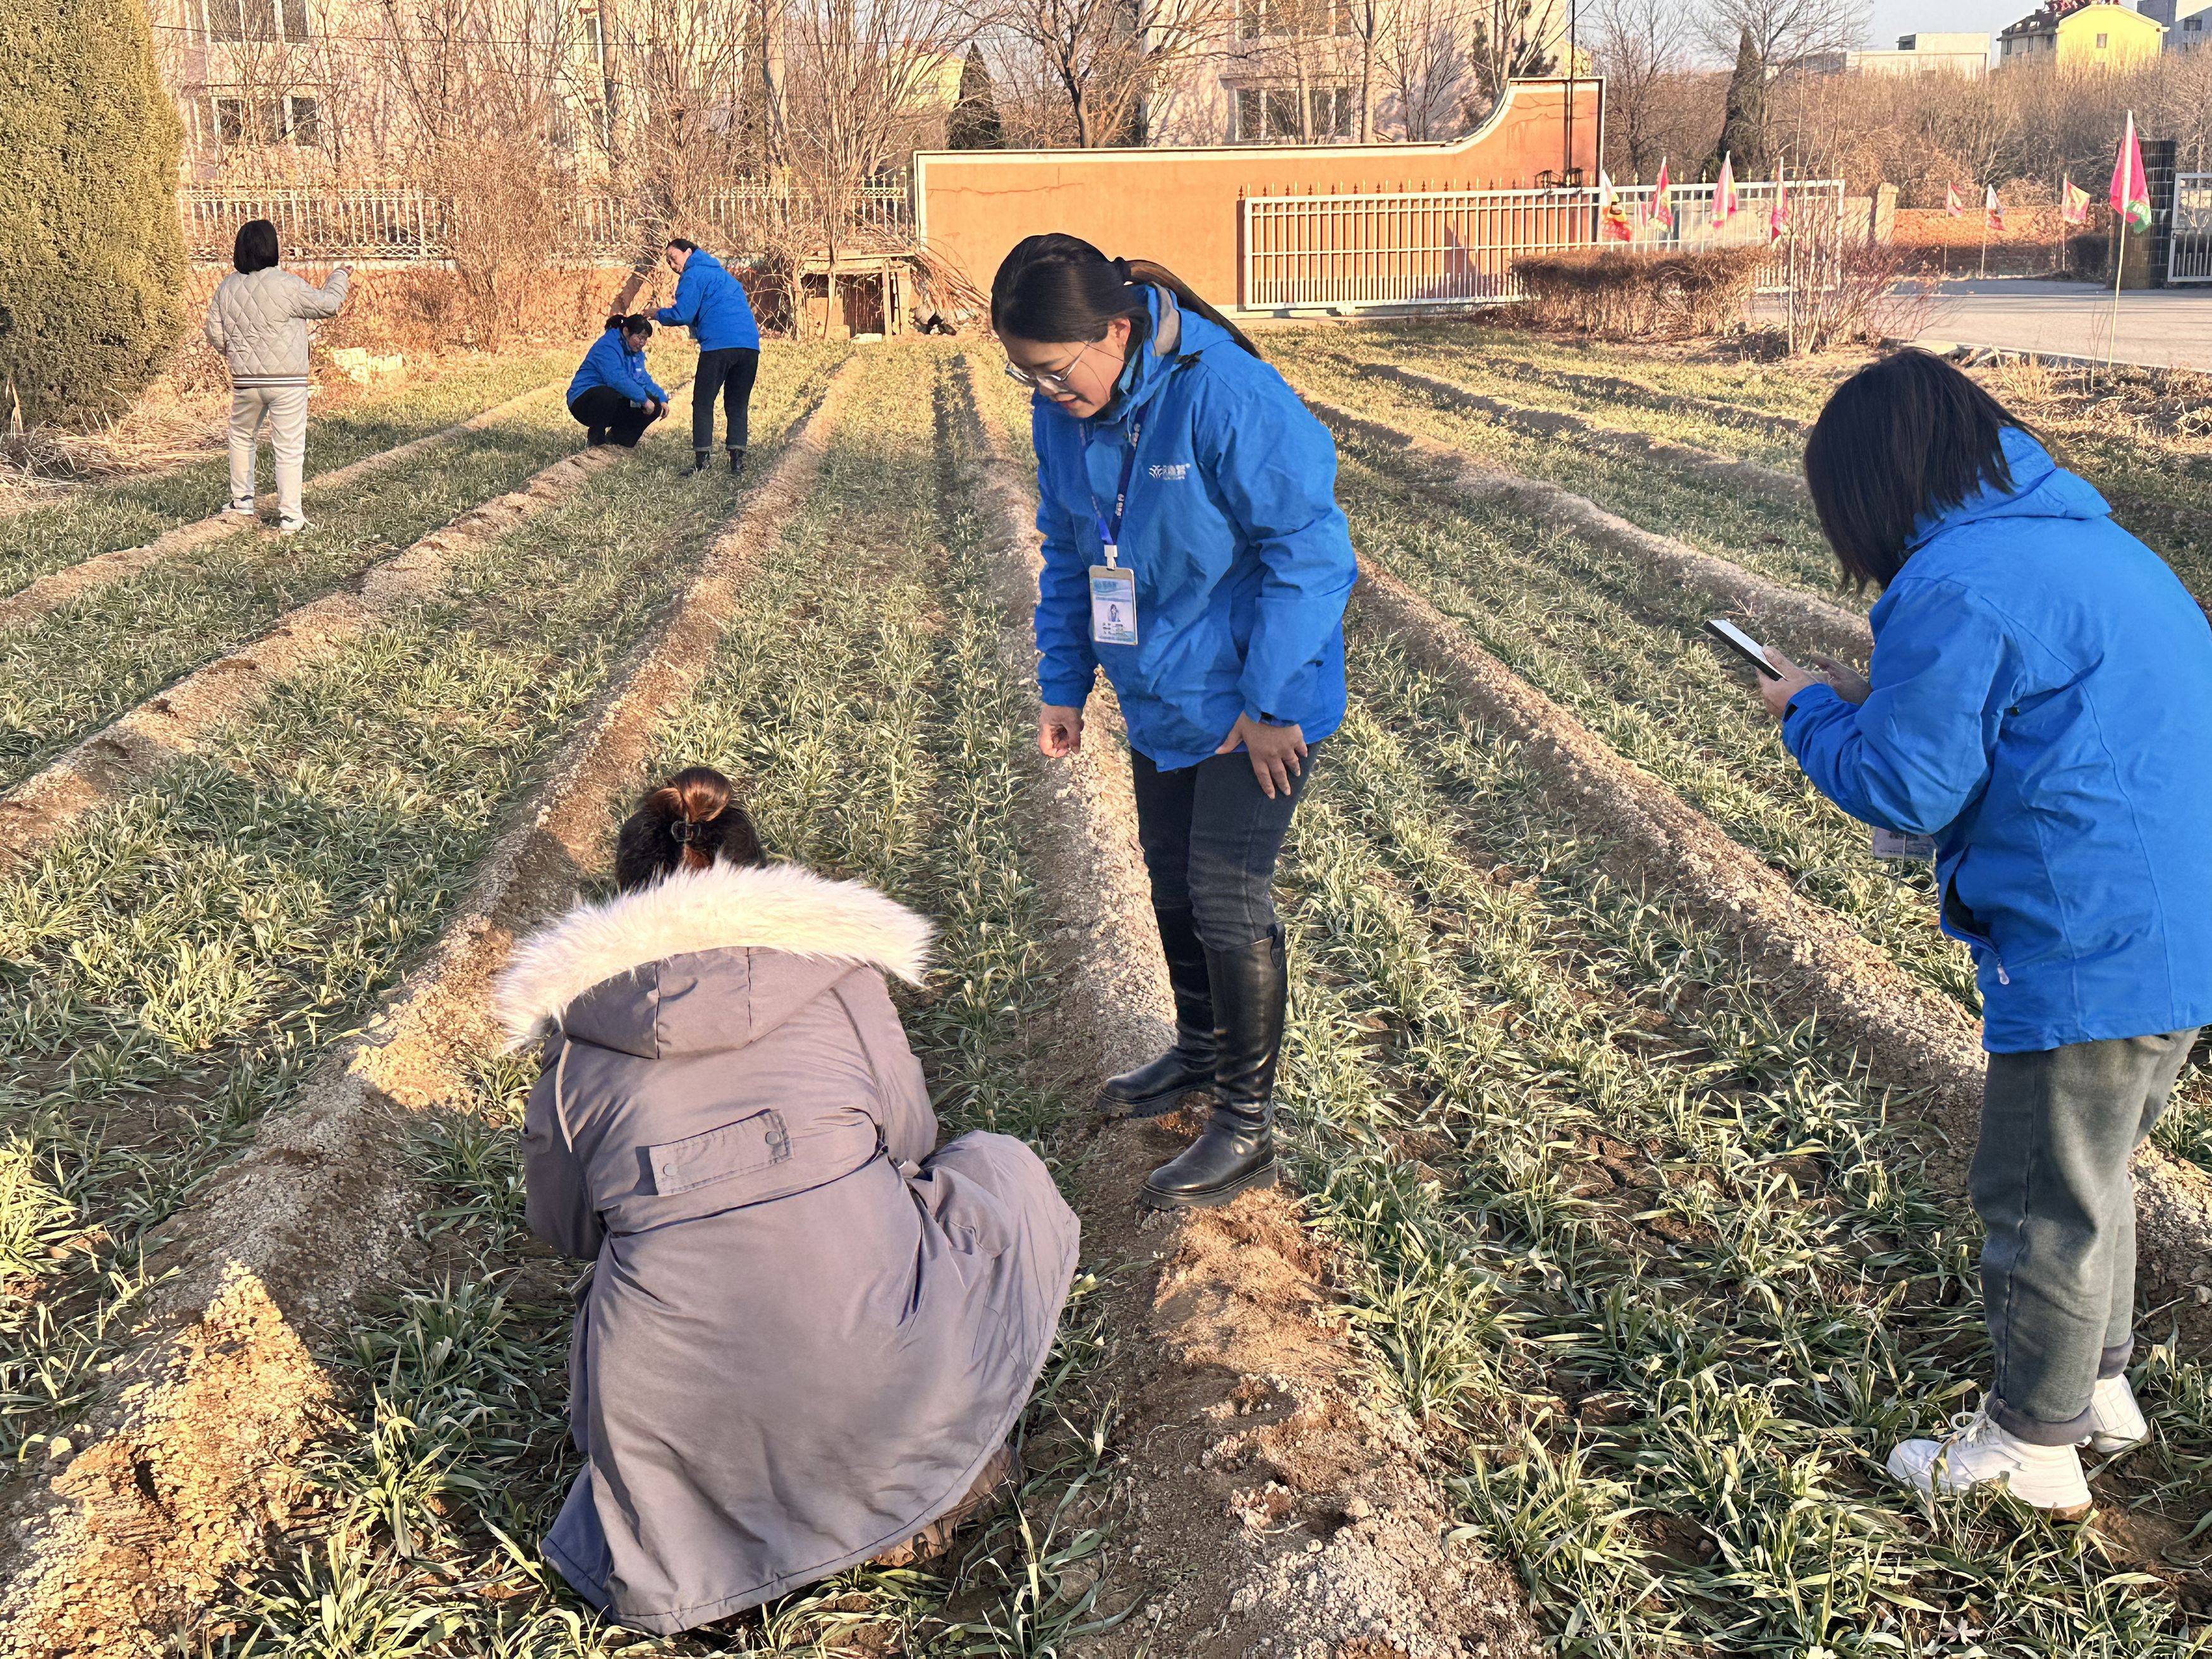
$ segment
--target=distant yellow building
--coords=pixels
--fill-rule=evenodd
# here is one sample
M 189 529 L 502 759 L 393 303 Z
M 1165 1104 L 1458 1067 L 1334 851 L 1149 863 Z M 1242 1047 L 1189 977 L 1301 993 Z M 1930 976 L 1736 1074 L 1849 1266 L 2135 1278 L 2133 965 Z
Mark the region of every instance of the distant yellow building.
M 2154 19 L 2126 6 L 2097 0 L 2093 4 L 2049 5 L 2002 31 L 1999 40 L 1999 68 L 2016 64 L 2054 63 L 2065 70 L 2122 69 L 2157 58 L 2166 27 Z

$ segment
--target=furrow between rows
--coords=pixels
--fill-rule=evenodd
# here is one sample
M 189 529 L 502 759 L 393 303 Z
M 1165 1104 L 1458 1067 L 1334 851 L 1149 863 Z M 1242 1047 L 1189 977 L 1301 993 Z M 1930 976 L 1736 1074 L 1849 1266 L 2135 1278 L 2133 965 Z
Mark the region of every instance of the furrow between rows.
M 28 623 L 82 595 L 241 532 L 238 518 L 220 512 L 170 531 L 142 546 L 106 551 L 41 576 L 0 600 L 0 629 Z M 310 477 L 302 494 L 307 501 L 377 473 L 410 457 L 453 444 L 473 432 L 488 428 L 541 398 L 558 383 L 548 383 L 499 403 L 464 421 Z
M 0 1655 L 133 1650 L 197 1613 L 301 1494 L 300 1453 L 318 1430 L 331 1388 L 312 1345 L 345 1326 L 350 1309 L 380 1284 L 421 1203 L 403 1147 L 409 1117 L 465 1089 L 462 1056 L 491 1045 L 488 986 L 517 929 L 565 901 L 592 860 L 610 801 L 635 775 L 665 713 L 691 689 L 737 608 L 746 577 L 813 481 L 845 398 L 842 374 L 655 625 L 620 663 L 578 732 L 488 855 L 437 945 L 368 1031 L 325 1055 L 291 1110 L 265 1121 L 250 1150 L 222 1171 L 167 1229 L 157 1264 L 170 1270 L 125 1352 L 109 1368 L 88 1442 L 14 1502 L 0 1603 Z
M 589 478 L 634 453 L 617 447 L 600 447 L 568 455 L 535 473 L 523 486 L 471 508 L 362 574 L 357 588 L 325 596 L 285 613 L 259 638 L 198 668 L 71 747 L 47 767 L 0 794 L 0 865 L 27 859 L 103 805 L 120 799 L 198 752 L 208 734 L 256 707 L 273 685 L 325 660 L 397 611 L 435 595 L 451 578 L 453 559 L 574 496 Z
M 1498 503 L 1526 514 L 1535 522 L 1565 526 L 1638 568 L 1656 570 L 1760 623 L 1785 629 L 1818 647 L 1843 656 L 1863 658 L 1871 648 L 1871 637 L 1864 617 L 1679 541 L 1642 528 L 1560 486 L 1486 467 L 1456 448 L 1301 392 L 1307 406 L 1334 429 L 1404 451 L 1436 469 L 1419 482 L 1447 496 Z
M 1805 480 L 1794 473 L 1627 428 L 1609 425 L 1567 411 L 1545 410 L 1482 393 L 1452 381 L 1389 362 L 1374 362 L 1361 365 L 1360 372 L 1368 378 L 1397 384 L 1536 436 L 1565 436 L 1581 447 L 1599 450 L 1633 460 L 1650 460 L 1728 489 L 1741 489 L 1790 507 L 1802 507 L 1809 501 Z

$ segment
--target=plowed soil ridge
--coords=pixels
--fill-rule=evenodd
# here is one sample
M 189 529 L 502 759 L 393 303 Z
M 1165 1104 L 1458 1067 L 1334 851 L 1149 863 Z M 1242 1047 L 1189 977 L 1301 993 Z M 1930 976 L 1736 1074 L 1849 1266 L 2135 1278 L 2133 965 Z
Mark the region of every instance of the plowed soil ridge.
M 1736 943 L 1778 1007 L 1818 1020 L 1837 1042 L 1852 1047 L 1878 1079 L 1914 1093 L 1900 1111 L 1914 1114 L 1938 1185 L 1961 1194 L 1978 1122 L 1984 1061 L 1975 1024 L 1950 1000 L 1914 981 L 1834 913 L 1799 896 L 1784 877 L 1479 647 L 1417 592 L 1370 563 L 1354 602 L 1360 622 L 1391 635 L 1413 659 L 1448 683 L 1486 724 L 1520 744 L 1594 836 L 1613 843 L 1613 874 L 1632 885 L 1663 894 Z M 2178 1301 L 2178 1315 L 2200 1340 L 2212 1325 L 2197 1303 L 2193 1275 L 2212 1252 L 2212 1177 L 2147 1143 L 2136 1162 L 2144 1278 Z
M 345 1327 L 354 1303 L 389 1279 L 422 1202 L 403 1155 L 407 1115 L 460 1097 L 466 1057 L 496 1047 L 489 987 L 518 931 L 568 902 L 604 836 L 608 805 L 644 763 L 655 728 L 696 682 L 738 604 L 744 583 L 817 473 L 846 390 L 843 370 L 651 633 L 625 657 L 587 721 L 488 857 L 441 941 L 366 1033 L 327 1056 L 291 1109 L 265 1121 L 252 1144 L 165 1228 L 154 1270 L 171 1272 L 125 1352 L 114 1361 L 85 1446 L 10 1499 L 0 1562 L 0 1659 L 162 1652 L 300 1498 L 300 1460 L 333 1389 L 312 1352 Z
M 1100 1128 L 1081 1160 L 1076 1199 L 1089 1255 L 1129 1265 L 1109 1289 L 1115 1328 L 1141 1339 L 1125 1345 L 1113 1385 L 1127 1403 L 1117 1486 L 1129 1518 L 1106 1548 L 1101 1607 L 1135 1615 L 1073 1650 L 1104 1659 L 1174 1654 L 1195 1659 L 1516 1658 L 1544 1651 L 1516 1580 L 1471 1542 L 1444 1542 L 1451 1526 L 1425 1442 L 1358 1350 L 1332 1303 L 1328 1252 L 1301 1224 L 1297 1200 L 1285 1191 L 1250 1194 L 1225 1209 L 1143 1217 L 1133 1200 L 1146 1171 L 1173 1155 L 1194 1126 L 1180 1117 Z M 1123 731 L 1108 692 L 1091 701 L 1082 750 L 1060 770 L 1031 842 L 1073 945 L 1067 951 L 1066 1042 L 1104 1074 L 1152 1059 L 1172 1041 L 1172 1018 L 1134 826 Z M 998 428 L 978 416 L 988 460 L 978 488 L 996 502 L 1003 647 L 1026 673 L 1035 659 L 1029 626 L 1039 560 L 1031 467 L 1008 453 Z
M 532 476 L 522 486 L 470 509 L 360 575 L 357 583 L 280 616 L 263 635 L 190 673 L 72 746 L 46 767 L 0 795 L 0 865 L 28 858 L 101 805 L 121 799 L 195 754 L 215 729 L 255 708 L 276 684 L 327 659 L 390 614 L 437 595 L 452 576 L 454 559 L 572 498 L 592 476 L 616 465 L 632 452 L 606 446 L 568 455 Z
M 1410 473 L 1414 481 L 1446 497 L 1498 502 L 1526 514 L 1534 522 L 1565 526 L 1592 542 L 1617 552 L 1636 568 L 1656 570 L 1771 629 L 1783 630 L 1824 652 L 1863 660 L 1871 650 L 1871 634 L 1863 617 L 1668 537 L 1644 529 L 1562 486 L 1482 465 L 1454 447 L 1321 399 L 1301 387 L 1299 394 L 1309 408 L 1334 429 L 1403 450 L 1428 468 Z
M 1632 428 L 1609 425 L 1576 413 L 1547 410 L 1481 393 L 1453 381 L 1390 363 L 1367 362 L 1357 366 L 1362 376 L 1401 386 L 1532 435 L 1569 438 L 1580 446 L 1635 460 L 1651 460 L 1728 489 L 1747 491 L 1791 507 L 1803 507 L 1810 500 L 1805 481 L 1796 474 Z
M 34 621 L 87 592 L 108 585 L 249 528 L 240 518 L 221 512 L 169 531 L 143 546 L 106 551 L 40 577 L 0 600 L 0 629 Z M 306 480 L 307 488 L 317 491 L 360 480 L 410 456 L 452 444 L 469 434 L 496 423 L 557 385 L 551 381 L 506 400 L 454 425 L 376 453 Z

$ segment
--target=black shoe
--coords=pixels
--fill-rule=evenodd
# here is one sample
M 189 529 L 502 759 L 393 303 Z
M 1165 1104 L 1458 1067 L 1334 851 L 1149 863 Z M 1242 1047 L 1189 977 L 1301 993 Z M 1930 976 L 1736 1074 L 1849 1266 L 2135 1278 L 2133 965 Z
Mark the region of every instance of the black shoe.
M 728 467 L 732 477 L 742 477 L 746 452 L 743 447 L 728 450 Z
M 1272 1092 L 1282 1037 L 1287 997 L 1286 961 L 1280 928 L 1238 951 L 1206 952 L 1216 1013 L 1216 1104 L 1206 1125 L 1191 1147 L 1148 1176 L 1139 1194 L 1142 1203 L 1156 1209 L 1207 1207 L 1225 1204 L 1244 1191 L 1273 1185 L 1277 1178 Z
M 609 433 L 605 427 L 594 426 L 587 428 L 587 447 L 605 447 L 608 441 Z
M 1098 1107 L 1109 1116 L 1150 1117 L 1172 1110 L 1191 1092 L 1212 1087 L 1216 1051 L 1213 1009 L 1205 950 L 1197 937 L 1188 909 L 1154 913 L 1176 1006 L 1176 1044 L 1164 1055 L 1146 1066 L 1109 1079 L 1099 1090 Z
M 709 451 L 695 451 L 695 462 L 692 467 L 684 470 L 679 476 L 686 477 L 696 477 L 708 471 Z

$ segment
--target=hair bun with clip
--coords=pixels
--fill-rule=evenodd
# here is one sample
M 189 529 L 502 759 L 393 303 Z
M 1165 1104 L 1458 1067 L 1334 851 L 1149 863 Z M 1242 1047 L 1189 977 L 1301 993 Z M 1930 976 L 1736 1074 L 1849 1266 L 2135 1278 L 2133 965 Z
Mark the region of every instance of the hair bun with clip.
M 677 820 L 670 824 L 670 832 L 672 838 L 678 845 L 688 846 L 702 839 L 702 824 L 690 820 Z

